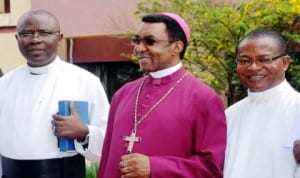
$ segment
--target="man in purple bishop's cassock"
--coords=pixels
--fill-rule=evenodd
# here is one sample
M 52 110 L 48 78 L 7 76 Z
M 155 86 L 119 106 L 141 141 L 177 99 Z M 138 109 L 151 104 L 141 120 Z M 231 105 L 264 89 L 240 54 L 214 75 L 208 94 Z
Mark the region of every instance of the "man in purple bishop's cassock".
M 218 95 L 209 87 L 185 71 L 181 61 L 190 38 L 189 27 L 181 17 L 172 13 L 160 13 L 158 14 L 144 16 L 136 34 L 132 39 L 134 46 L 134 51 L 141 69 L 148 75 L 125 85 L 113 96 L 106 135 L 97 178 L 143 177 L 160 178 L 182 177 L 187 178 L 222 178 L 226 140 L 226 122 L 223 103 Z

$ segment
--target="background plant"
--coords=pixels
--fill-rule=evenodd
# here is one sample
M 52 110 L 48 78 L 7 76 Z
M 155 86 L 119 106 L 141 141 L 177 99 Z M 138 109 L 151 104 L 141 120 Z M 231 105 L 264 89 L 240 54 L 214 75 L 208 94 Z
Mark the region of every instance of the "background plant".
M 211 86 L 220 94 L 224 92 L 228 99 L 228 106 L 245 96 L 245 89 L 239 83 L 236 74 L 235 68 L 236 64 L 235 53 L 235 49 L 240 39 L 248 32 L 256 28 L 270 28 L 281 32 L 287 39 L 295 39 L 299 37 L 295 34 L 291 34 L 291 25 L 294 19 L 300 15 L 300 3 L 296 0 L 254 0 L 233 5 L 219 4 L 214 4 L 207 0 L 140 0 L 138 6 L 138 10 L 135 15 L 141 16 L 150 13 L 166 11 L 173 12 L 181 15 L 187 22 L 190 26 L 191 30 L 191 41 L 186 54 L 186 60 L 183 62 L 190 72 L 203 80 Z M 294 60 L 288 72 L 289 80 L 295 87 L 299 87 L 300 69 L 299 64 Z
M 97 178 L 97 174 L 99 166 L 99 164 L 94 162 L 89 162 L 87 163 L 86 172 L 86 178 Z

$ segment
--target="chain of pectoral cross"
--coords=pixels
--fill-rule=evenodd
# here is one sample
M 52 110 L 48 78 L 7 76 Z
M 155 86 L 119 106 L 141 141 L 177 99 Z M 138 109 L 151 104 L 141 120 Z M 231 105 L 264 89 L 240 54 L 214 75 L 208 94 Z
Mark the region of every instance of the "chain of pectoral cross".
M 123 140 L 128 142 L 127 153 L 131 153 L 135 142 L 139 142 L 141 141 L 141 137 L 136 136 L 137 132 L 137 128 L 140 123 L 145 120 L 152 111 L 168 96 L 175 88 L 187 75 L 187 73 L 186 73 L 180 77 L 176 82 L 175 85 L 170 88 L 149 110 L 142 118 L 138 120 L 138 116 L 137 115 L 138 111 L 137 111 L 139 99 L 141 94 L 141 91 L 145 82 L 146 78 L 143 80 L 138 89 L 138 91 L 135 103 L 134 120 L 134 126 L 133 128 L 130 136 L 125 136 L 124 135 Z

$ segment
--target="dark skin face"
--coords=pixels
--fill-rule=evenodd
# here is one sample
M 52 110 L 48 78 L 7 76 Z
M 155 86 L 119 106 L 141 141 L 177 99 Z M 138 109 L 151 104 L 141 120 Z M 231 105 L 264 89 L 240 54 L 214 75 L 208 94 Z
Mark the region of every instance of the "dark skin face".
M 240 82 L 253 92 L 257 92 L 266 90 L 271 88 L 277 85 L 282 82 L 285 78 L 285 72 L 289 66 L 290 60 L 290 56 L 284 56 L 268 64 L 264 64 L 264 65 L 254 62 L 249 66 L 244 66 L 237 64 L 237 72 Z M 255 61 L 262 58 L 272 58 L 276 56 L 280 55 L 279 45 L 276 40 L 270 37 L 260 37 L 262 38 L 250 39 L 246 39 L 242 41 L 238 48 L 237 54 L 237 58 L 249 59 Z
M 150 38 L 157 41 L 152 45 L 148 45 L 142 41 L 142 42 L 134 47 L 134 53 L 137 57 L 138 62 L 140 67 L 143 72 L 153 72 L 164 69 L 168 68 L 177 64 L 180 62 L 180 58 L 179 54 L 183 49 L 183 42 L 179 41 L 169 42 L 168 34 L 166 30 L 166 25 L 163 23 L 142 23 L 137 30 L 136 37 L 142 39 L 146 38 Z
M 59 43 L 64 36 L 59 32 L 60 30 L 59 25 L 56 19 L 50 15 L 42 12 L 38 13 L 29 12 L 21 17 L 17 25 L 17 30 L 18 34 L 15 36 L 17 40 L 20 51 L 26 59 L 29 66 L 35 67 L 39 67 L 44 66 L 52 62 L 55 58 L 57 54 L 57 50 Z

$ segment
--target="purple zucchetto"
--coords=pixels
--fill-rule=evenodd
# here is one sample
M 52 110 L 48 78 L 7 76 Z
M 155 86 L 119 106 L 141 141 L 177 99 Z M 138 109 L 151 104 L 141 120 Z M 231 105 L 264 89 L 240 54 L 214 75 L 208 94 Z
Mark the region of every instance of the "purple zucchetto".
M 183 18 L 176 14 L 168 12 L 161 12 L 163 13 L 159 13 L 161 14 L 169 17 L 175 20 L 179 25 L 183 31 L 186 37 L 188 43 L 190 40 L 190 30 L 188 25 Z

